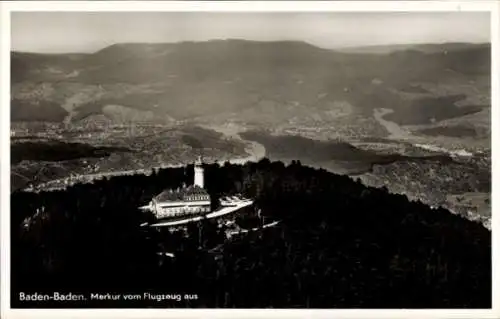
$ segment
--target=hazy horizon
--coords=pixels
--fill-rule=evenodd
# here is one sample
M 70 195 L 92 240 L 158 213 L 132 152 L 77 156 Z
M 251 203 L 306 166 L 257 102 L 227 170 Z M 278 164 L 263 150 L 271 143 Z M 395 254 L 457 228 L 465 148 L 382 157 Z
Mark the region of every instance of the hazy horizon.
M 220 38 L 213 38 L 215 39 L 200 40 L 198 41 L 184 40 L 173 42 L 121 42 L 113 43 L 101 48 L 91 52 L 78 52 L 74 51 L 62 52 L 43 52 L 33 51 L 11 50 L 11 52 L 23 53 L 44 54 L 50 55 L 53 54 L 55 55 L 60 54 L 92 54 L 111 46 L 115 45 L 142 44 L 148 45 L 151 44 L 174 44 L 187 43 L 189 42 L 198 43 L 216 41 L 238 41 L 261 42 L 278 42 L 295 41 L 293 40 L 252 40 L 237 38 L 228 38 L 224 39 Z M 340 50 L 362 48 L 390 46 L 420 45 L 429 45 L 452 44 L 475 44 L 479 45 L 484 44 L 490 44 L 490 41 L 468 42 L 456 42 L 451 41 L 447 42 L 432 42 L 410 43 L 392 43 L 377 45 L 360 45 L 348 46 L 333 48 L 326 48 L 324 49 L 335 50 Z M 308 42 L 303 40 L 294 40 L 298 42 L 303 42 L 320 48 L 325 48 L 320 46 Z
M 72 53 L 93 53 L 114 44 L 131 43 L 160 43 L 201 42 L 215 40 L 228 40 L 232 39 L 269 42 L 274 41 L 303 41 L 315 46 L 330 49 L 371 46 L 414 44 L 461 43 L 490 43 L 490 13 L 480 12 L 416 12 L 400 13 L 396 12 L 374 13 L 254 13 L 178 12 L 17 12 L 11 16 L 11 51 L 33 53 L 57 54 Z

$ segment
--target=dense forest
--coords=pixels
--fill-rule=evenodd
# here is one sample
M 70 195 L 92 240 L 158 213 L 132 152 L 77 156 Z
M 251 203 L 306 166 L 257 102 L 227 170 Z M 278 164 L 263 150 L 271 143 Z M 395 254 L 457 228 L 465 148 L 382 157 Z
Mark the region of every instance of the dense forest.
M 255 141 L 264 146 L 268 158 L 281 160 L 292 159 L 298 160 L 307 165 L 324 167 L 325 163 L 339 164 L 350 175 L 361 174 L 373 171 L 374 165 L 385 165 L 397 162 L 410 163 L 415 162 L 420 164 L 425 163 L 436 163 L 443 166 L 456 163 L 454 159 L 448 155 L 442 154 L 417 154 L 410 156 L 403 155 L 396 152 L 383 154 L 377 152 L 356 147 L 349 143 L 337 140 L 317 140 L 297 135 L 274 135 L 264 130 L 254 130 L 239 133 L 245 140 Z M 383 139 L 372 139 L 375 143 L 388 143 L 388 141 Z
M 82 158 L 105 157 L 109 156 L 114 152 L 129 152 L 132 150 L 121 147 L 96 147 L 82 143 L 67 143 L 54 140 L 43 142 L 31 142 L 11 143 L 11 164 L 17 164 L 23 160 L 40 161 L 62 161 Z
M 438 97 L 427 97 L 414 100 L 408 103 L 406 109 L 401 110 L 398 112 L 391 113 L 384 116 L 386 120 L 394 122 L 400 125 L 410 125 L 429 124 L 447 119 L 455 118 L 479 112 L 487 106 L 483 105 L 471 105 L 459 106 L 455 104 L 467 98 L 467 96 L 462 94 L 453 95 Z M 386 97 L 382 95 L 373 98 L 380 98 L 382 103 Z M 383 104 L 375 103 L 375 105 L 385 105 Z M 396 99 L 395 103 L 398 103 Z
M 411 202 L 403 195 L 389 194 L 387 190 L 367 187 L 351 178 L 304 166 L 295 161 L 289 165 L 264 159 L 259 162 L 242 165 L 206 165 L 206 187 L 215 202 L 223 194 L 241 193 L 255 199 L 255 207 L 268 219 L 281 221 L 279 225 L 230 238 L 211 220 L 189 225 L 186 237 L 184 232 L 157 231 L 140 225 L 147 217 L 136 208 L 148 202 L 151 197 L 166 188 L 179 186 L 192 180 L 192 166 L 159 170 L 150 176 L 139 175 L 115 177 L 84 185 L 77 185 L 64 191 L 40 193 L 13 192 L 11 197 L 12 245 L 12 307 L 160 307 L 325 308 L 491 308 L 491 233 L 481 225 L 452 214 L 444 209 L 433 209 L 419 202 Z M 197 294 L 197 300 L 167 301 L 96 301 L 57 303 L 21 303 L 15 297 L 21 292 L 123 293 L 176 293 Z M 175 258 L 159 258 L 157 252 L 175 253 Z
M 433 136 L 437 136 L 462 137 L 470 137 L 483 136 L 487 136 L 487 132 L 483 132 L 479 128 L 475 128 L 471 126 L 459 125 L 453 126 L 441 126 L 428 128 L 419 130 L 418 132 L 425 135 Z
M 67 116 L 68 112 L 58 104 L 54 102 L 48 101 L 40 101 L 36 103 L 17 99 L 13 99 L 11 102 L 11 121 L 37 121 L 60 122 Z

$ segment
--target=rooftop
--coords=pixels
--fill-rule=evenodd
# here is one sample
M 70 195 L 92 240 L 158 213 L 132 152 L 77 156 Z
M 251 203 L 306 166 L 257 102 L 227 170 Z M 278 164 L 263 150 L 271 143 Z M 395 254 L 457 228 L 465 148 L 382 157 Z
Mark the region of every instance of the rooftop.
M 205 189 L 200 187 L 196 185 L 192 185 L 190 186 L 176 189 L 172 190 L 172 189 L 165 190 L 158 195 L 153 199 L 158 202 L 184 201 L 205 201 L 211 199 L 208 193 Z

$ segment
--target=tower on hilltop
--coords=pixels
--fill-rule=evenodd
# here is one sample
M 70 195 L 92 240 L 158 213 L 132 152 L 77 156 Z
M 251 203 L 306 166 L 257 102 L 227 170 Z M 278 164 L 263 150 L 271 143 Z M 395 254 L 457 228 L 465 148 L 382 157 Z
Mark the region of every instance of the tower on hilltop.
M 204 188 L 204 170 L 202 164 L 202 159 L 200 155 L 194 165 L 194 185 L 200 187 L 200 188 Z

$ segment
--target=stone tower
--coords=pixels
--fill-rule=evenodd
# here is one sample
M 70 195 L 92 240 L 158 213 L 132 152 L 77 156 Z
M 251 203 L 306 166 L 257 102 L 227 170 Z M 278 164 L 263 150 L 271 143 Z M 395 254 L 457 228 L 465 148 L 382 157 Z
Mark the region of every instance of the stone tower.
M 203 169 L 201 156 L 199 156 L 194 166 L 194 185 L 199 187 L 204 188 L 204 169 Z

